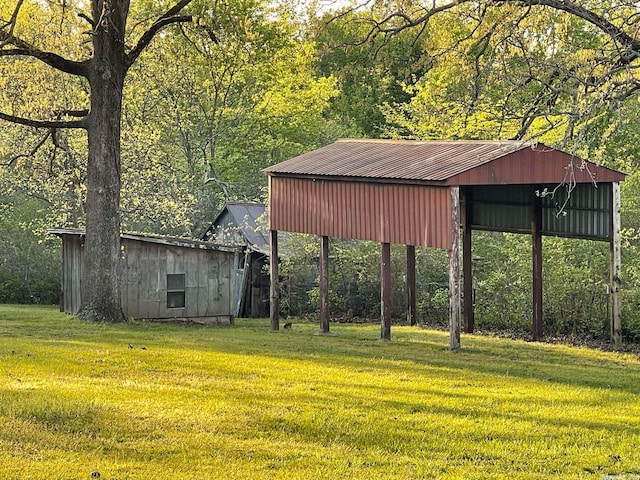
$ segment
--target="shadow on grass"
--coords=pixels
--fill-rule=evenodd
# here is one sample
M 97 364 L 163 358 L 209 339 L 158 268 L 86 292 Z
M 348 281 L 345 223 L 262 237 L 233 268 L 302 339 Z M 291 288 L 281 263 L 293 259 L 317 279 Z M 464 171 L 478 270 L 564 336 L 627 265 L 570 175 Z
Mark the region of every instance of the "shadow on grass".
M 507 379 L 519 378 L 580 387 L 619 391 L 640 394 L 640 362 L 631 356 L 595 351 L 588 349 L 475 336 L 463 335 L 461 351 L 456 353 L 448 350 L 448 333 L 411 327 L 394 327 L 392 342 L 380 342 L 378 325 L 333 325 L 331 329 L 339 335 L 332 337 L 316 336 L 317 325 L 305 322 L 294 324 L 294 329 L 270 334 L 268 319 L 237 320 L 235 328 L 206 327 L 135 322 L 123 324 L 91 324 L 60 313 L 51 307 L 15 306 L 1 306 L 0 311 L 0 338 L 40 339 L 49 342 L 81 341 L 99 344 L 106 343 L 125 349 L 127 345 L 156 345 L 168 348 L 208 351 L 240 355 L 259 355 L 271 358 L 305 360 L 324 365 L 340 364 L 348 368 L 378 370 L 384 359 L 384 369 L 399 374 L 415 365 L 488 375 L 499 375 Z

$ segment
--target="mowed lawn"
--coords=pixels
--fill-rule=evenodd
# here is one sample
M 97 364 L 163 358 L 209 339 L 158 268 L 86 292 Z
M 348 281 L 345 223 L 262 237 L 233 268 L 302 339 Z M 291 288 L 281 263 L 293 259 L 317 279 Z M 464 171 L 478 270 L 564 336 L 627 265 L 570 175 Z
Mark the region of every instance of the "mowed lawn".
M 48 307 L 0 306 L 0 479 L 90 479 L 93 471 L 103 479 L 373 479 L 604 478 L 609 474 L 631 479 L 640 474 L 640 365 L 637 356 L 477 336 L 462 336 L 463 351 L 449 352 L 447 333 L 412 327 L 393 327 L 391 343 L 381 343 L 377 325 L 331 325 L 336 337 L 316 336 L 317 324 L 295 321 L 292 329 L 270 334 L 268 320 L 238 320 L 236 327 L 204 327 L 136 322 L 121 325 L 87 324 Z

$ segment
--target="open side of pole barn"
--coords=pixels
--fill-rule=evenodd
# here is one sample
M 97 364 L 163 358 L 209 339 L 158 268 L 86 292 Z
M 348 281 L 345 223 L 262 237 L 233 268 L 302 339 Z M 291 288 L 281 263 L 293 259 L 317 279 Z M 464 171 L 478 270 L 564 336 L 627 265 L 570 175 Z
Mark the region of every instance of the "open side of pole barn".
M 536 338 L 542 337 L 542 234 L 610 242 L 611 253 L 610 270 L 612 313 L 612 341 L 618 347 L 621 341 L 620 290 L 620 183 L 626 177 L 623 173 L 591 163 L 566 152 L 537 143 L 517 141 L 413 141 L 345 139 L 265 169 L 269 179 L 269 212 L 271 251 L 271 329 L 279 329 L 279 304 L 277 256 L 278 230 L 322 236 L 320 266 L 320 333 L 329 333 L 328 296 L 328 236 L 381 242 L 381 339 L 390 340 L 390 243 L 407 245 L 407 316 L 412 325 L 415 321 L 415 246 L 440 248 L 449 251 L 450 327 L 450 348 L 460 348 L 460 279 L 462 270 L 465 330 L 473 333 L 471 234 L 472 229 L 532 234 L 533 332 Z M 462 247 L 462 269 L 459 260 L 460 243 Z

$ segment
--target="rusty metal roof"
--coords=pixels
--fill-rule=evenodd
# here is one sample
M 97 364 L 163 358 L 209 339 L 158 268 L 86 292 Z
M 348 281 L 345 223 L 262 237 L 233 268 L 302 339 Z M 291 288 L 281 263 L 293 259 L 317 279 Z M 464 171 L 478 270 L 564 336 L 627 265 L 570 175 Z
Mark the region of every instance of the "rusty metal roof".
M 284 174 L 317 175 L 371 178 L 434 181 L 444 181 L 453 176 L 517 151 L 533 147 L 537 144 L 520 141 L 419 141 L 343 139 L 319 149 L 306 153 L 265 169 L 267 174 Z
M 583 183 L 624 181 L 624 173 L 586 161 L 572 154 L 538 143 L 519 141 L 419 141 L 344 139 L 265 169 L 265 174 L 279 176 L 303 176 L 318 178 L 416 184 L 455 185 L 506 184 L 531 184 L 572 182 Z

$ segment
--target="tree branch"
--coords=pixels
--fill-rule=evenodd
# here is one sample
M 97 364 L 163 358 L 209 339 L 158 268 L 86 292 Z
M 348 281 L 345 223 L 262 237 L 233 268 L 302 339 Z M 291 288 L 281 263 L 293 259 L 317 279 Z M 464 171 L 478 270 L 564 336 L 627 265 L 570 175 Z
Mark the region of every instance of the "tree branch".
M 640 50 L 640 42 L 625 32 L 624 30 L 610 22 L 603 17 L 581 6 L 572 1 L 562 0 L 493 0 L 495 4 L 508 3 L 517 3 L 528 6 L 538 5 L 548 7 L 568 13 L 577 17 L 593 25 L 617 42 L 619 42 L 627 48 L 626 52 L 621 53 L 621 59 L 628 63 L 637 58 L 638 58 Z
M 70 117 L 83 118 L 89 115 L 89 111 L 88 109 L 85 109 L 81 110 L 58 110 L 54 112 L 56 115 L 56 119 L 59 119 L 65 116 Z
M 85 119 L 68 121 L 56 120 L 52 121 L 46 120 L 37 120 L 21 117 L 0 112 L 0 120 L 4 120 L 11 123 L 38 128 L 86 128 L 86 123 Z
M 39 150 L 45 143 L 50 136 L 52 135 L 53 129 L 49 129 L 47 132 L 29 152 L 25 154 L 19 154 L 14 156 L 10 158 L 8 162 L 0 164 L 3 166 L 12 167 L 19 159 L 23 158 L 27 158 L 31 157 L 36 154 Z
M 610 37 L 615 42 L 623 46 L 622 52 L 620 51 L 617 63 L 619 66 L 628 65 L 640 57 L 640 41 L 629 34 L 622 28 L 612 23 L 602 16 L 572 1 L 564 0 L 492 0 L 488 4 L 498 7 L 508 4 L 515 4 L 525 7 L 540 6 L 562 11 L 588 22 Z M 432 8 L 424 8 L 422 15 L 412 18 L 400 11 L 391 13 L 381 21 L 372 20 L 373 25 L 362 42 L 366 43 L 380 34 L 393 35 L 429 22 L 432 17 L 444 11 L 450 10 L 461 4 L 469 3 L 473 0 L 458 0 Z M 400 24 L 393 24 L 400 19 Z
M 194 0 L 179 0 L 173 7 L 168 10 L 151 25 L 148 30 L 143 33 L 135 47 L 132 50 L 127 56 L 127 67 L 131 66 L 150 43 L 158 32 L 168 25 L 191 22 L 193 21 L 193 15 L 186 15 L 178 16 L 177 14 L 190 3 Z
M 66 59 L 55 53 L 43 51 L 7 32 L 0 31 L 0 44 L 7 44 L 15 46 L 17 48 L 5 49 L 0 49 L 0 57 L 5 56 L 25 56 L 35 58 L 55 69 L 68 74 L 86 77 L 88 76 L 88 61 L 83 61 L 79 62 Z
M 81 12 L 81 13 L 76 14 L 79 15 L 77 16 L 85 20 L 91 25 L 92 29 L 94 29 L 96 28 L 96 24 L 94 20 L 87 15 Z
M 440 6 L 429 9 L 421 16 L 413 20 L 407 15 L 401 12 L 396 12 L 391 14 L 386 18 L 381 21 L 378 25 L 384 25 L 394 19 L 399 18 L 403 20 L 405 23 L 397 27 L 383 28 L 379 29 L 381 33 L 398 33 L 403 30 L 420 25 L 429 21 L 434 16 L 442 12 L 453 9 L 462 2 L 457 0 L 450 3 L 440 5 Z
M 6 29 L 4 28 L 9 27 L 8 32 L 5 32 L 8 38 L 12 38 L 16 22 L 17 22 L 17 17 L 24 1 L 25 0 L 18 0 L 10 19 L 1 26 L 0 27 L 0 31 Z M 7 44 L 7 40 L 2 40 L 0 43 L 0 48 Z

